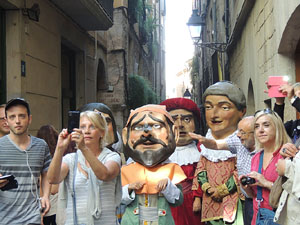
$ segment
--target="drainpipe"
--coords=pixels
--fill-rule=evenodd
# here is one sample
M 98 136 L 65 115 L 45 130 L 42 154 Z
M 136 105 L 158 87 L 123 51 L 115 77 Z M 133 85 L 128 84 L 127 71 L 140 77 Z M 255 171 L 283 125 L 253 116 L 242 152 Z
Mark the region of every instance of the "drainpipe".
M 216 0 L 214 0 L 213 3 L 212 15 L 213 19 L 213 42 L 218 42 L 217 33 L 217 26 L 216 11 Z

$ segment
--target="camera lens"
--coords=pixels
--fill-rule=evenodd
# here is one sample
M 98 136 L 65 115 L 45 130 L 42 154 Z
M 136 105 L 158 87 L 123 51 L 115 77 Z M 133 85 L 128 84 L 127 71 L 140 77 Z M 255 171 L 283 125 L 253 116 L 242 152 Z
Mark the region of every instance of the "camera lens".
M 243 177 L 241 180 L 242 185 L 245 185 L 243 186 L 247 185 L 247 177 Z
M 242 185 L 245 185 L 243 186 L 250 184 L 254 184 L 256 182 L 254 178 L 248 177 L 243 177 L 241 180 Z

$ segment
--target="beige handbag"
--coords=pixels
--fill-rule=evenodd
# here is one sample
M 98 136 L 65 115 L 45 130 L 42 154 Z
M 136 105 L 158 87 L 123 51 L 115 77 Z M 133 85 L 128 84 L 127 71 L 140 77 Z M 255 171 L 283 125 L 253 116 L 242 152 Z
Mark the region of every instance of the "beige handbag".
M 282 186 L 287 180 L 288 179 L 284 176 L 278 176 L 278 177 L 275 182 L 274 182 L 269 195 L 269 203 L 272 208 L 275 209 L 277 208 L 279 203 L 280 197 L 282 193 L 283 189 Z

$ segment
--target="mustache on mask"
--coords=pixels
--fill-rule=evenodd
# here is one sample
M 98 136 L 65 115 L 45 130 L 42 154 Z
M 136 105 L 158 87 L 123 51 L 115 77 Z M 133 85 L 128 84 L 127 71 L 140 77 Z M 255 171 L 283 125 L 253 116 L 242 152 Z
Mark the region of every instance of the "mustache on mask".
M 145 137 L 143 136 L 138 140 L 134 143 L 133 148 L 134 149 L 135 149 L 137 145 L 142 144 L 148 141 L 149 141 L 153 144 L 160 144 L 164 147 L 167 147 L 167 145 L 162 141 L 153 137 L 154 136 L 150 135 Z

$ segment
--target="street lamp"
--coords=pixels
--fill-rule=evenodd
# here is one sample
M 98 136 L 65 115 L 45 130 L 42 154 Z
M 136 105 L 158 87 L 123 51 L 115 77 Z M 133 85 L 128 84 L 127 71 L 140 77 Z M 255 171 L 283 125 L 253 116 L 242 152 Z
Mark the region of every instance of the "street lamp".
M 198 15 L 198 11 L 197 9 L 193 9 L 192 12 L 192 14 L 187 23 L 188 29 L 189 27 L 190 34 L 195 46 L 197 46 L 201 48 L 206 47 L 220 52 L 224 52 L 226 51 L 227 43 L 215 42 L 202 42 L 202 37 L 201 32 L 202 34 L 202 28 L 206 26 L 205 19 L 205 14 L 202 14 L 202 16 Z
M 191 99 L 192 96 L 188 89 L 189 88 L 187 88 L 183 95 L 183 98 Z
M 201 33 L 201 29 L 204 25 L 205 27 L 205 22 L 204 18 L 199 16 L 198 14 L 198 10 L 197 9 L 193 9 L 192 12 L 192 14 L 187 23 L 191 37 L 194 42 L 194 43 L 199 41 Z

